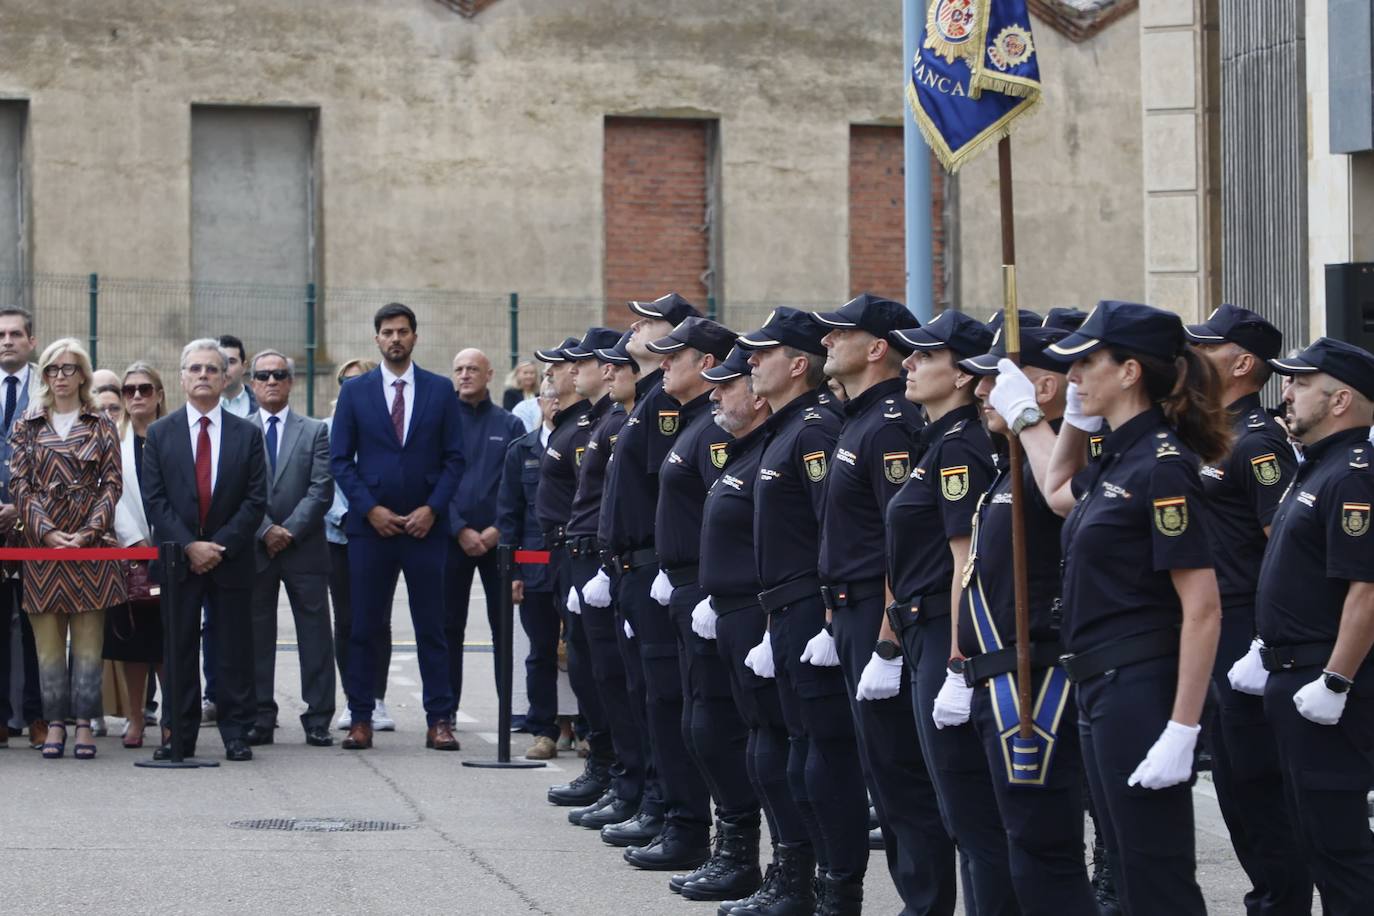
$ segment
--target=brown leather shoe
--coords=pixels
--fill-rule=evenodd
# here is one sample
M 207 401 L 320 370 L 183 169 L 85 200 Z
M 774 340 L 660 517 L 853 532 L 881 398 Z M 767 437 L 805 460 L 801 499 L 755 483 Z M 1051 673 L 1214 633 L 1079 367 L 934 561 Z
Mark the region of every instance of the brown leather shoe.
M 48 725 L 46 721 L 42 720 L 35 720 L 29 723 L 29 744 L 32 749 L 41 749 L 46 740 L 48 732 Z
M 428 729 L 426 741 L 426 748 L 448 751 L 460 751 L 460 743 L 453 733 L 451 724 L 441 719 Z
M 371 724 L 367 722 L 359 722 L 352 724 L 347 735 L 341 743 L 342 748 L 352 750 L 373 748 L 373 730 Z

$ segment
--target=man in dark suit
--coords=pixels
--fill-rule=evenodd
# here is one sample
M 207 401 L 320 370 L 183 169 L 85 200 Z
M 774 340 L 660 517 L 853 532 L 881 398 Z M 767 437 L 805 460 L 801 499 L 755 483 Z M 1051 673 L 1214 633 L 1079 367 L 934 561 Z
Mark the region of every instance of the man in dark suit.
M 253 585 L 252 610 L 255 668 L 256 722 L 248 736 L 249 745 L 273 744 L 278 708 L 274 698 L 278 593 L 284 583 L 294 618 L 300 668 L 301 692 L 308 709 L 300 716 L 307 744 L 324 748 L 333 744 L 329 728 L 335 705 L 333 642 L 328 595 L 330 560 L 323 519 L 332 502 L 334 486 L 329 470 L 329 438 L 325 424 L 292 411 L 288 402 L 294 375 L 294 362 L 277 350 L 265 350 L 254 356 L 249 374 L 259 408 L 249 419 L 263 435 L 268 467 L 268 502 L 266 514 L 256 532 L 257 577 Z
M 416 367 L 411 359 L 418 327 L 413 311 L 401 303 L 390 303 L 374 315 L 375 339 L 383 359 L 381 366 L 342 385 L 334 416 L 331 443 L 331 468 L 350 505 L 345 525 L 354 609 L 349 666 L 344 680 L 352 721 L 344 749 L 371 748 L 375 642 L 386 637 L 393 591 L 399 573 L 405 571 L 428 727 L 426 746 L 439 750 L 459 750 L 449 717 L 455 707 L 445 633 L 444 573 L 450 529 L 448 510 L 465 469 L 458 402 L 449 379 Z
M 176 606 L 163 605 L 163 613 L 199 619 L 202 605 L 221 611 L 212 617 L 216 647 L 218 725 L 228 761 L 251 761 L 252 752 L 245 738 L 254 720 L 254 666 L 251 618 L 248 613 L 256 561 L 253 543 L 267 504 L 266 460 L 261 435 L 252 423 L 226 412 L 219 401 L 225 384 L 226 359 L 214 338 L 189 342 L 181 356 L 181 381 L 188 405 L 150 425 L 145 443 L 142 487 L 146 514 L 157 542 L 173 541 L 183 549 L 186 561 Z M 175 652 L 184 681 L 177 696 L 166 699 L 180 709 L 180 734 L 172 733 L 184 756 L 194 756 L 201 715 L 201 688 L 196 672 L 200 641 L 193 626 L 177 627 L 181 640 L 164 648 L 168 656 Z M 159 747 L 155 759 L 170 759 L 171 745 Z M 158 571 L 165 586 L 168 572 Z

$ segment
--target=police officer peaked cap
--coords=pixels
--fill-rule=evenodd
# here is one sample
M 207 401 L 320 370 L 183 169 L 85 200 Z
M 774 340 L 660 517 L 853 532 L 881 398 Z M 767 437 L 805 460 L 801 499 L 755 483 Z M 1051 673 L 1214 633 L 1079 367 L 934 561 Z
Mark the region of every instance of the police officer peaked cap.
M 786 346 L 816 355 L 825 355 L 825 348 L 821 340 L 830 329 L 813 314 L 789 307 L 780 307 L 771 313 L 761 328 L 737 338 L 738 345 L 747 349 L 763 349 L 779 346 Z
M 535 358 L 545 363 L 558 363 L 570 361 L 566 350 L 579 343 L 578 338 L 574 337 L 567 337 L 556 347 L 544 349 L 538 349 L 534 351 Z
M 714 383 L 723 383 L 752 374 L 752 367 L 749 362 L 749 354 L 747 350 L 737 345 L 730 352 L 724 361 L 717 365 L 701 371 L 701 378 Z
M 676 326 L 689 317 L 701 317 L 701 313 L 695 306 L 675 292 L 670 292 L 664 296 L 648 302 L 635 300 L 628 301 L 628 307 L 636 314 L 642 317 L 665 320 Z
M 614 346 L 621 336 L 621 332 L 605 327 L 593 327 L 588 329 L 581 340 L 573 345 L 564 348 L 564 354 L 568 359 L 576 361 L 594 358 L 596 349 Z
M 1075 331 L 1082 325 L 1088 316 L 1088 313 L 1076 308 L 1068 307 L 1056 307 L 1050 309 L 1042 323 L 1043 328 L 1055 328 L 1070 332 Z
M 1038 327 L 1042 325 L 1043 318 L 1037 313 L 1028 309 L 1018 309 L 1019 326 L 1023 328 Z M 986 328 L 995 335 L 1002 328 L 1005 317 L 1005 310 L 998 310 L 985 324 Z
M 625 331 L 611 347 L 595 349 L 595 356 L 599 361 L 618 365 L 631 365 L 636 373 L 640 370 L 639 364 L 628 351 L 628 343 L 632 336 L 633 331 Z
M 815 317 L 827 326 L 839 328 L 858 328 L 880 338 L 886 338 L 891 331 L 912 326 L 914 318 L 911 312 L 901 303 L 867 293 L 862 293 L 834 312 L 814 312 Z
M 1253 311 L 1229 304 L 1223 304 L 1211 314 L 1204 323 L 1186 326 L 1185 332 L 1190 342 L 1198 344 L 1234 343 L 1261 359 L 1270 360 L 1278 357 L 1282 351 L 1283 335 L 1275 326 Z
M 668 354 L 680 351 L 690 347 L 715 356 L 718 361 L 722 361 L 728 356 L 737 335 L 726 327 L 708 319 L 694 316 L 686 318 L 671 331 L 666 337 L 647 343 L 647 348 L 654 353 Z
M 1183 323 L 1174 313 L 1143 304 L 1109 300 L 1099 302 L 1079 329 L 1065 338 L 1050 345 L 1045 352 L 1058 361 L 1071 362 L 1084 357 L 1105 346 L 1116 346 L 1128 351 L 1171 361 L 1180 354 L 1184 341 Z
M 931 350 L 949 349 L 960 359 L 979 355 L 986 353 L 995 336 L 984 323 L 965 313 L 947 309 L 924 326 L 891 331 L 888 337 L 899 348 L 904 347 L 909 352 L 915 349 Z
M 1339 340 L 1323 337 L 1317 340 L 1295 357 L 1269 359 L 1269 365 L 1278 373 L 1289 376 L 1322 372 L 1348 384 L 1367 398 L 1374 400 L 1374 354 L 1359 347 Z
M 1046 356 L 1044 352 L 1049 345 L 1067 336 L 1069 332 L 1063 329 L 1038 327 L 1022 328 L 1020 332 L 1020 363 L 1024 366 L 1030 366 L 1062 374 L 1065 368 L 1063 364 Z M 998 362 L 1007 355 L 1005 341 L 999 328 L 988 353 L 959 361 L 958 365 L 963 371 L 980 376 L 996 374 Z

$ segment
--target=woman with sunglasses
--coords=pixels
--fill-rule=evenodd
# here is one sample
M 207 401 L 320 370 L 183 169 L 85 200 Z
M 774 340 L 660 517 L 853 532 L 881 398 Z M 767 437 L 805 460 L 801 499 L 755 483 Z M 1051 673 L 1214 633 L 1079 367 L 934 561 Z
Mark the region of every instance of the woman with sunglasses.
M 118 420 L 123 491 L 115 512 L 115 533 L 121 547 L 146 547 L 153 543 L 151 531 L 143 508 L 141 483 L 144 443 L 148 427 L 167 412 L 161 375 L 150 364 L 138 360 L 125 370 L 121 390 L 124 415 Z M 106 616 L 105 659 L 123 662 L 124 681 L 131 709 L 140 712 L 131 712 L 122 744 L 127 748 L 139 748 L 143 746 L 145 721 L 141 712 L 151 665 L 162 674 L 163 648 L 160 602 L 157 596 L 130 594 L 127 606 L 112 609 Z M 137 582 L 147 571 L 146 561 L 130 563 L 130 582 Z
M 114 545 L 114 515 L 122 491 L 117 430 L 109 418 L 96 409 L 91 390 L 92 369 L 88 355 L 76 339 L 58 339 L 44 351 L 38 365 L 42 379 L 37 403 L 30 406 L 12 430 L 11 487 L 18 508 L 23 546 L 62 549 Z M 90 720 L 102 713 L 102 651 L 105 609 L 124 604 L 126 593 L 123 572 L 116 561 L 42 561 L 26 563 L 23 605 L 34 630 L 44 711 L 50 730 L 42 751 L 46 759 L 60 758 L 65 751 L 67 718 L 76 716 L 75 757 L 89 760 L 96 755 Z M 72 669 L 68 670 L 68 634 Z

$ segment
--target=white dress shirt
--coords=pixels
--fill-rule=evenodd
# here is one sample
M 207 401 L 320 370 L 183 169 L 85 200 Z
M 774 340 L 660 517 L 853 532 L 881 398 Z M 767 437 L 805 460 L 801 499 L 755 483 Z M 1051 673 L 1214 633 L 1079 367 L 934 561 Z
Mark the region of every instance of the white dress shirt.
M 264 447 L 266 447 L 266 434 L 270 428 L 269 419 L 274 416 L 278 418 L 276 453 L 272 458 L 279 458 L 285 427 L 290 409 L 288 404 L 278 413 L 274 414 L 263 408 L 258 408 L 264 435 Z
M 381 367 L 381 372 L 385 406 L 389 416 L 395 396 L 393 383 L 399 379 L 406 383 L 403 389 L 404 407 L 404 419 L 402 445 L 406 441 L 412 416 L 415 394 L 415 369 L 413 361 L 408 366 L 404 374 L 398 376 L 391 373 L 384 363 Z
M 218 405 L 203 415 L 192 403 L 188 402 L 186 407 L 193 460 L 197 457 L 197 448 L 200 432 L 200 417 L 205 416 L 211 420 L 208 430 L 211 450 L 210 454 L 211 490 L 213 494 L 217 482 L 222 426 L 222 407 Z
M 234 398 L 221 397 L 221 405 L 232 414 L 246 419 L 251 412 L 252 404 L 246 383 Z

